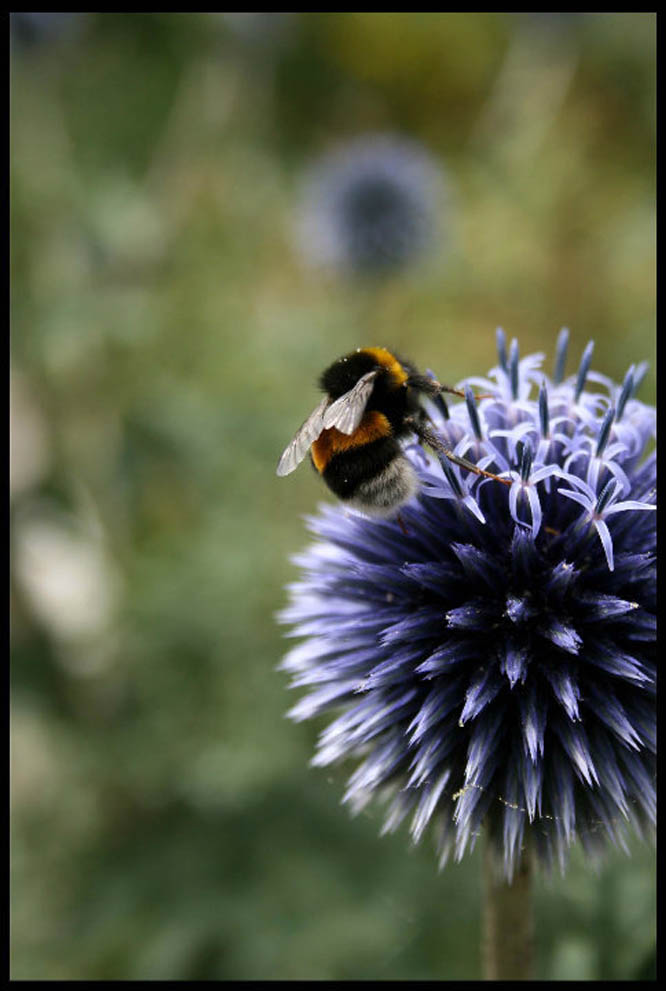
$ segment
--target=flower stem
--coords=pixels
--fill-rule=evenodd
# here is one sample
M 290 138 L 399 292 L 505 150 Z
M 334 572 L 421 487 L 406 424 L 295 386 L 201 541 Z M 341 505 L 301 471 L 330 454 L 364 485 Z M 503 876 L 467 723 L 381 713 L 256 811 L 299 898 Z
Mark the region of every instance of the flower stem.
M 531 894 L 531 857 L 529 849 L 524 849 L 521 860 L 515 871 L 512 883 L 508 883 L 498 868 L 490 842 L 486 836 L 483 872 L 484 891 L 483 924 L 483 958 L 484 980 L 532 980 L 533 952 L 533 920 Z

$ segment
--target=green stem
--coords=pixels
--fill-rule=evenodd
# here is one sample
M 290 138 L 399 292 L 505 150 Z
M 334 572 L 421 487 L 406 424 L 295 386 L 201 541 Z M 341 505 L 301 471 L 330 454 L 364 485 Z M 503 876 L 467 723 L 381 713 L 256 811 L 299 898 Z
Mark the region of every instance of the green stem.
M 486 837 L 483 872 L 484 891 L 483 946 L 484 980 L 532 980 L 533 952 L 533 919 L 531 893 L 531 858 L 529 850 L 524 849 L 521 860 L 514 873 L 513 881 L 510 885 L 501 873 L 497 863 L 488 837 Z

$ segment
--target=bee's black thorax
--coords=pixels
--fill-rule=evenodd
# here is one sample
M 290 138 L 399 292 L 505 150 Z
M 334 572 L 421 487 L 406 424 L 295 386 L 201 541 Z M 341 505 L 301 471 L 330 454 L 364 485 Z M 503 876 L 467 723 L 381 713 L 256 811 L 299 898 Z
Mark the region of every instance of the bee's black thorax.
M 361 349 L 339 359 L 326 369 L 320 378 L 320 387 L 334 400 L 348 392 L 354 387 L 361 377 L 371 371 L 377 372 L 372 391 L 366 405 L 367 412 L 375 410 L 384 414 L 390 423 L 394 437 L 400 437 L 411 431 L 404 423 L 405 416 L 415 414 L 420 407 L 417 383 L 414 388 L 408 382 L 415 373 L 415 369 L 407 362 L 384 349 Z
M 321 388 L 334 400 L 351 390 L 362 376 L 378 367 L 378 363 L 371 355 L 366 352 L 359 350 L 337 360 L 324 371 L 320 377 L 319 383 Z

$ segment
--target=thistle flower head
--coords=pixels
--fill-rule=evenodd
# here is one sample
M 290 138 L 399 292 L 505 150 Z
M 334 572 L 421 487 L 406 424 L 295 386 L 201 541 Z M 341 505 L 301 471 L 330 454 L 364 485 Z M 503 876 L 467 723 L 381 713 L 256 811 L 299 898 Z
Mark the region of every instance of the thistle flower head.
M 317 539 L 295 560 L 302 572 L 280 617 L 301 640 L 281 662 L 296 688 L 307 690 L 289 714 L 295 719 L 326 718 L 313 762 L 317 767 L 350 760 L 355 766 L 343 797 L 356 812 L 376 797 L 386 803 L 385 830 L 393 830 L 408 817 L 415 842 L 428 828 L 434 833 L 441 865 L 452 853 L 459 860 L 485 828 L 510 878 L 529 833 L 541 864 L 565 867 L 569 848 L 577 838 L 591 855 L 599 854 L 609 840 L 625 847 L 628 831 L 651 833 L 655 818 L 655 549 L 656 466 L 650 443 L 656 434 L 654 409 L 633 398 L 638 377 L 633 366 L 620 386 L 591 370 L 592 346 L 587 347 L 576 373 L 565 378 L 568 332 L 560 334 L 552 378 L 542 369 L 542 354 L 520 358 L 518 346 L 498 331 L 498 364 L 483 378 L 468 381 L 490 397 L 475 401 L 470 389 L 462 402 L 430 404 L 431 424 L 449 450 L 512 481 L 510 487 L 465 471 L 414 442 L 406 450 L 422 482 L 420 494 L 401 512 L 402 523 L 365 518 L 342 507 L 324 506 L 307 524 Z
M 378 134 L 356 139 L 323 157 L 311 168 L 305 182 L 299 233 L 300 246 L 306 261 L 356 273 L 377 273 L 400 268 L 425 250 L 433 240 L 441 176 L 427 152 L 415 142 L 387 134 Z

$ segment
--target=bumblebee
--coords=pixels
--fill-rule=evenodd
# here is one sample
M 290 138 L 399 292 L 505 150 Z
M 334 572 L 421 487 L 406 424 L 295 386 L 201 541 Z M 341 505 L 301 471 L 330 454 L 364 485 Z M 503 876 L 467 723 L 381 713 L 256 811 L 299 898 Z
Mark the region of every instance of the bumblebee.
M 420 402 L 422 396 L 437 399 L 441 392 L 464 394 L 420 373 L 413 365 L 383 347 L 360 348 L 336 360 L 320 376 L 319 385 L 325 394 L 320 403 L 301 426 L 279 460 L 276 475 L 284 476 L 293 472 L 309 452 L 314 467 L 334 494 L 343 502 L 370 516 L 389 518 L 397 516 L 401 507 L 418 493 L 419 483 L 415 470 L 403 452 L 400 441 L 413 434 L 458 465 L 505 484 L 509 482 L 456 455 L 444 445 L 429 428 L 427 416 Z

